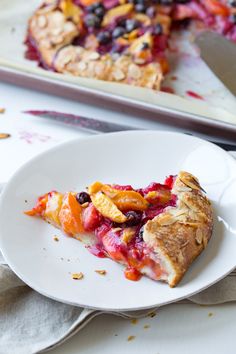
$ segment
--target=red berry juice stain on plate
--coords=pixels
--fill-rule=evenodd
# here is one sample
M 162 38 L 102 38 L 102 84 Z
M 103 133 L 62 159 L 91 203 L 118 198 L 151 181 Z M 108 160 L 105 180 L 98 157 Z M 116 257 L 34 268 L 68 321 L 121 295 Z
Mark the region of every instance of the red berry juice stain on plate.
M 187 92 L 186 90 L 186 94 L 191 97 L 197 99 L 204 100 L 204 98 L 200 95 L 192 91 L 188 90 Z
M 31 144 L 35 142 L 40 142 L 44 143 L 47 142 L 52 139 L 50 136 L 40 134 L 32 132 L 26 131 L 20 131 L 19 134 L 19 138 L 25 141 L 26 143 Z
M 175 92 L 173 88 L 167 86 L 163 86 L 161 89 L 161 91 L 166 93 L 175 94 Z

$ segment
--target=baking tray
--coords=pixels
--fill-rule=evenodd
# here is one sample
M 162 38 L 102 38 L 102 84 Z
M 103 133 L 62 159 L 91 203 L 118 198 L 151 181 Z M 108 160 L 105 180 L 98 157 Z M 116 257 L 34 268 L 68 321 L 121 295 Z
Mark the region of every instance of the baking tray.
M 41 2 L 41 0 L 32 0 L 28 2 L 21 0 L 0 0 L 0 80 L 7 82 L 73 99 L 80 100 L 84 99 L 91 100 L 96 99 L 116 104 L 117 109 L 123 105 L 129 106 L 143 113 L 144 118 L 146 112 L 152 113 L 152 117 L 160 122 L 186 128 L 192 130 L 216 135 L 231 141 L 236 141 L 236 102 L 235 98 L 212 73 L 202 61 L 191 42 L 191 33 L 183 32 L 180 36 L 177 32 L 173 35 L 169 57 L 172 69 L 165 81 L 164 86 L 173 88 L 176 94 L 172 94 L 116 83 L 112 83 L 91 79 L 80 78 L 46 71 L 38 67 L 36 63 L 24 58 L 25 47 L 23 43 L 25 36 L 28 19 Z M 204 100 L 188 97 L 187 91 L 197 92 Z

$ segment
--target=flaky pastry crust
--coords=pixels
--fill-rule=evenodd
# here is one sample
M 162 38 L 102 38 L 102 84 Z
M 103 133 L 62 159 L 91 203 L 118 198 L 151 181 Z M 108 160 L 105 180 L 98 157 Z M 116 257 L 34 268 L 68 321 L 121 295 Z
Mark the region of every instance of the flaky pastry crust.
M 192 263 L 201 253 L 207 245 L 212 235 L 213 223 L 213 217 L 211 204 L 207 197 L 203 194 L 203 191 L 196 177 L 189 173 L 181 171 L 178 175 L 173 186 L 172 191 L 177 197 L 177 203 L 175 207 L 168 207 L 164 212 L 153 219 L 147 222 L 144 228 L 143 238 L 145 242 L 162 260 L 165 264 L 166 269 L 168 269 L 168 282 L 171 287 L 176 286 L 180 281 Z
M 37 48 L 43 62 L 47 67 L 52 68 L 57 72 L 70 74 L 74 76 L 89 78 L 122 83 L 159 90 L 163 77 L 161 66 L 158 62 L 151 62 L 144 65 L 137 65 L 128 53 L 116 56 L 108 54 L 101 55 L 96 51 L 92 49 L 93 36 L 91 35 L 90 49 L 85 48 L 77 45 L 73 45 L 73 41 L 80 33 L 80 19 L 79 15 L 72 19 L 67 19 L 64 13 L 58 10 L 55 1 L 50 1 L 47 6 L 42 7 L 34 13 L 29 22 L 29 35 L 31 40 Z

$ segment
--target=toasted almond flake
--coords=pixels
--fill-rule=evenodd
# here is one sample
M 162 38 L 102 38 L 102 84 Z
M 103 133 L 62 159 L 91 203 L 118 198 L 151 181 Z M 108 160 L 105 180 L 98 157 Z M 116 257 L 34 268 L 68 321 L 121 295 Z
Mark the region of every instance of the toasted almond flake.
M 96 60 L 100 58 L 100 57 L 99 53 L 95 52 L 91 52 L 87 57 L 88 60 Z
M 208 317 L 212 317 L 213 315 L 212 311 L 211 313 L 210 311 L 208 314 Z
M 0 113 L 5 113 L 5 108 L 0 108 Z
M 84 276 L 82 272 L 78 272 L 80 273 L 72 273 L 72 278 L 75 280 L 79 280 L 83 279 Z
M 166 225 L 170 225 L 176 222 L 177 221 L 175 217 L 173 215 L 169 214 L 160 214 L 160 216 L 158 218 L 158 223 L 163 226 Z
M 58 243 L 59 239 L 57 236 L 55 236 L 53 237 L 54 241 L 57 241 Z
M 118 69 L 115 69 L 113 72 L 113 78 L 114 76 L 115 80 L 120 81 L 124 79 L 125 77 L 125 75 L 122 70 Z
M 132 319 L 131 322 L 131 324 L 136 325 L 138 322 L 138 320 L 136 319 Z
M 142 328 L 146 329 L 150 328 L 150 325 L 144 325 L 144 327 Z
M 40 28 L 42 28 L 46 27 L 47 23 L 47 19 L 46 16 L 42 15 L 40 15 L 37 20 L 37 23 Z
M 196 231 L 196 234 L 195 239 L 198 245 L 201 245 L 203 241 L 203 233 L 201 229 L 199 227 Z
M 136 65 L 135 64 L 131 64 L 129 67 L 128 73 L 131 78 L 138 79 L 141 77 L 141 72 L 140 68 Z
M 83 207 L 81 208 L 85 208 L 88 207 L 89 203 L 90 202 L 86 202 L 81 205 Z
M 51 39 L 51 42 L 54 44 L 59 44 L 63 42 L 63 36 L 61 35 L 57 36 L 56 36 Z
M 74 24 L 72 22 L 68 22 L 68 20 L 64 25 L 63 30 L 67 33 L 74 31 L 76 29 Z
M 157 314 L 154 312 L 150 312 L 147 316 L 152 318 L 156 316 Z
M 131 341 L 135 339 L 136 337 L 137 336 L 130 335 L 129 337 L 128 335 L 127 341 Z
M 11 135 L 6 133 L 0 133 L 0 139 L 5 139 L 11 137 Z
M 58 27 L 55 28 L 51 30 L 51 35 L 56 36 L 60 35 L 62 32 L 62 28 Z
M 95 272 L 101 275 L 106 275 L 107 271 L 106 273 L 106 270 L 95 270 Z
M 87 66 L 88 65 L 84 62 L 82 61 L 78 63 L 78 68 L 81 72 L 82 71 L 86 70 Z

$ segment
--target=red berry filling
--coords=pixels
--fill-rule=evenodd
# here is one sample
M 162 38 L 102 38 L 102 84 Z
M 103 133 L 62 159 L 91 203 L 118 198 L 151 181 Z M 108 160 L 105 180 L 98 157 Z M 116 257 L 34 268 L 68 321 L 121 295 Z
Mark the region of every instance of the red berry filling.
M 132 191 L 140 193 L 149 203 L 147 208 L 144 211 L 130 210 L 124 214 L 127 218 L 126 222 L 122 223 L 115 222 L 107 217 L 102 216 L 92 203 L 83 211 L 83 222 L 85 231 L 94 231 L 97 238 L 97 244 L 90 247 L 88 247 L 91 253 L 99 257 L 107 256 L 116 261 L 126 265 L 125 276 L 130 280 L 137 280 L 141 278 L 141 273 L 146 269 L 150 277 L 154 279 L 160 278 L 164 272 L 160 264 L 150 257 L 151 253 L 143 241 L 142 235 L 143 233 L 143 226 L 145 223 L 164 211 L 166 207 L 172 206 L 176 206 L 176 197 L 171 191 L 175 180 L 175 176 L 170 176 L 166 179 L 164 184 L 154 182 L 150 184 L 145 188 L 139 189 L 135 189 L 129 185 L 124 186 L 120 185 L 105 185 L 114 190 L 121 191 Z

